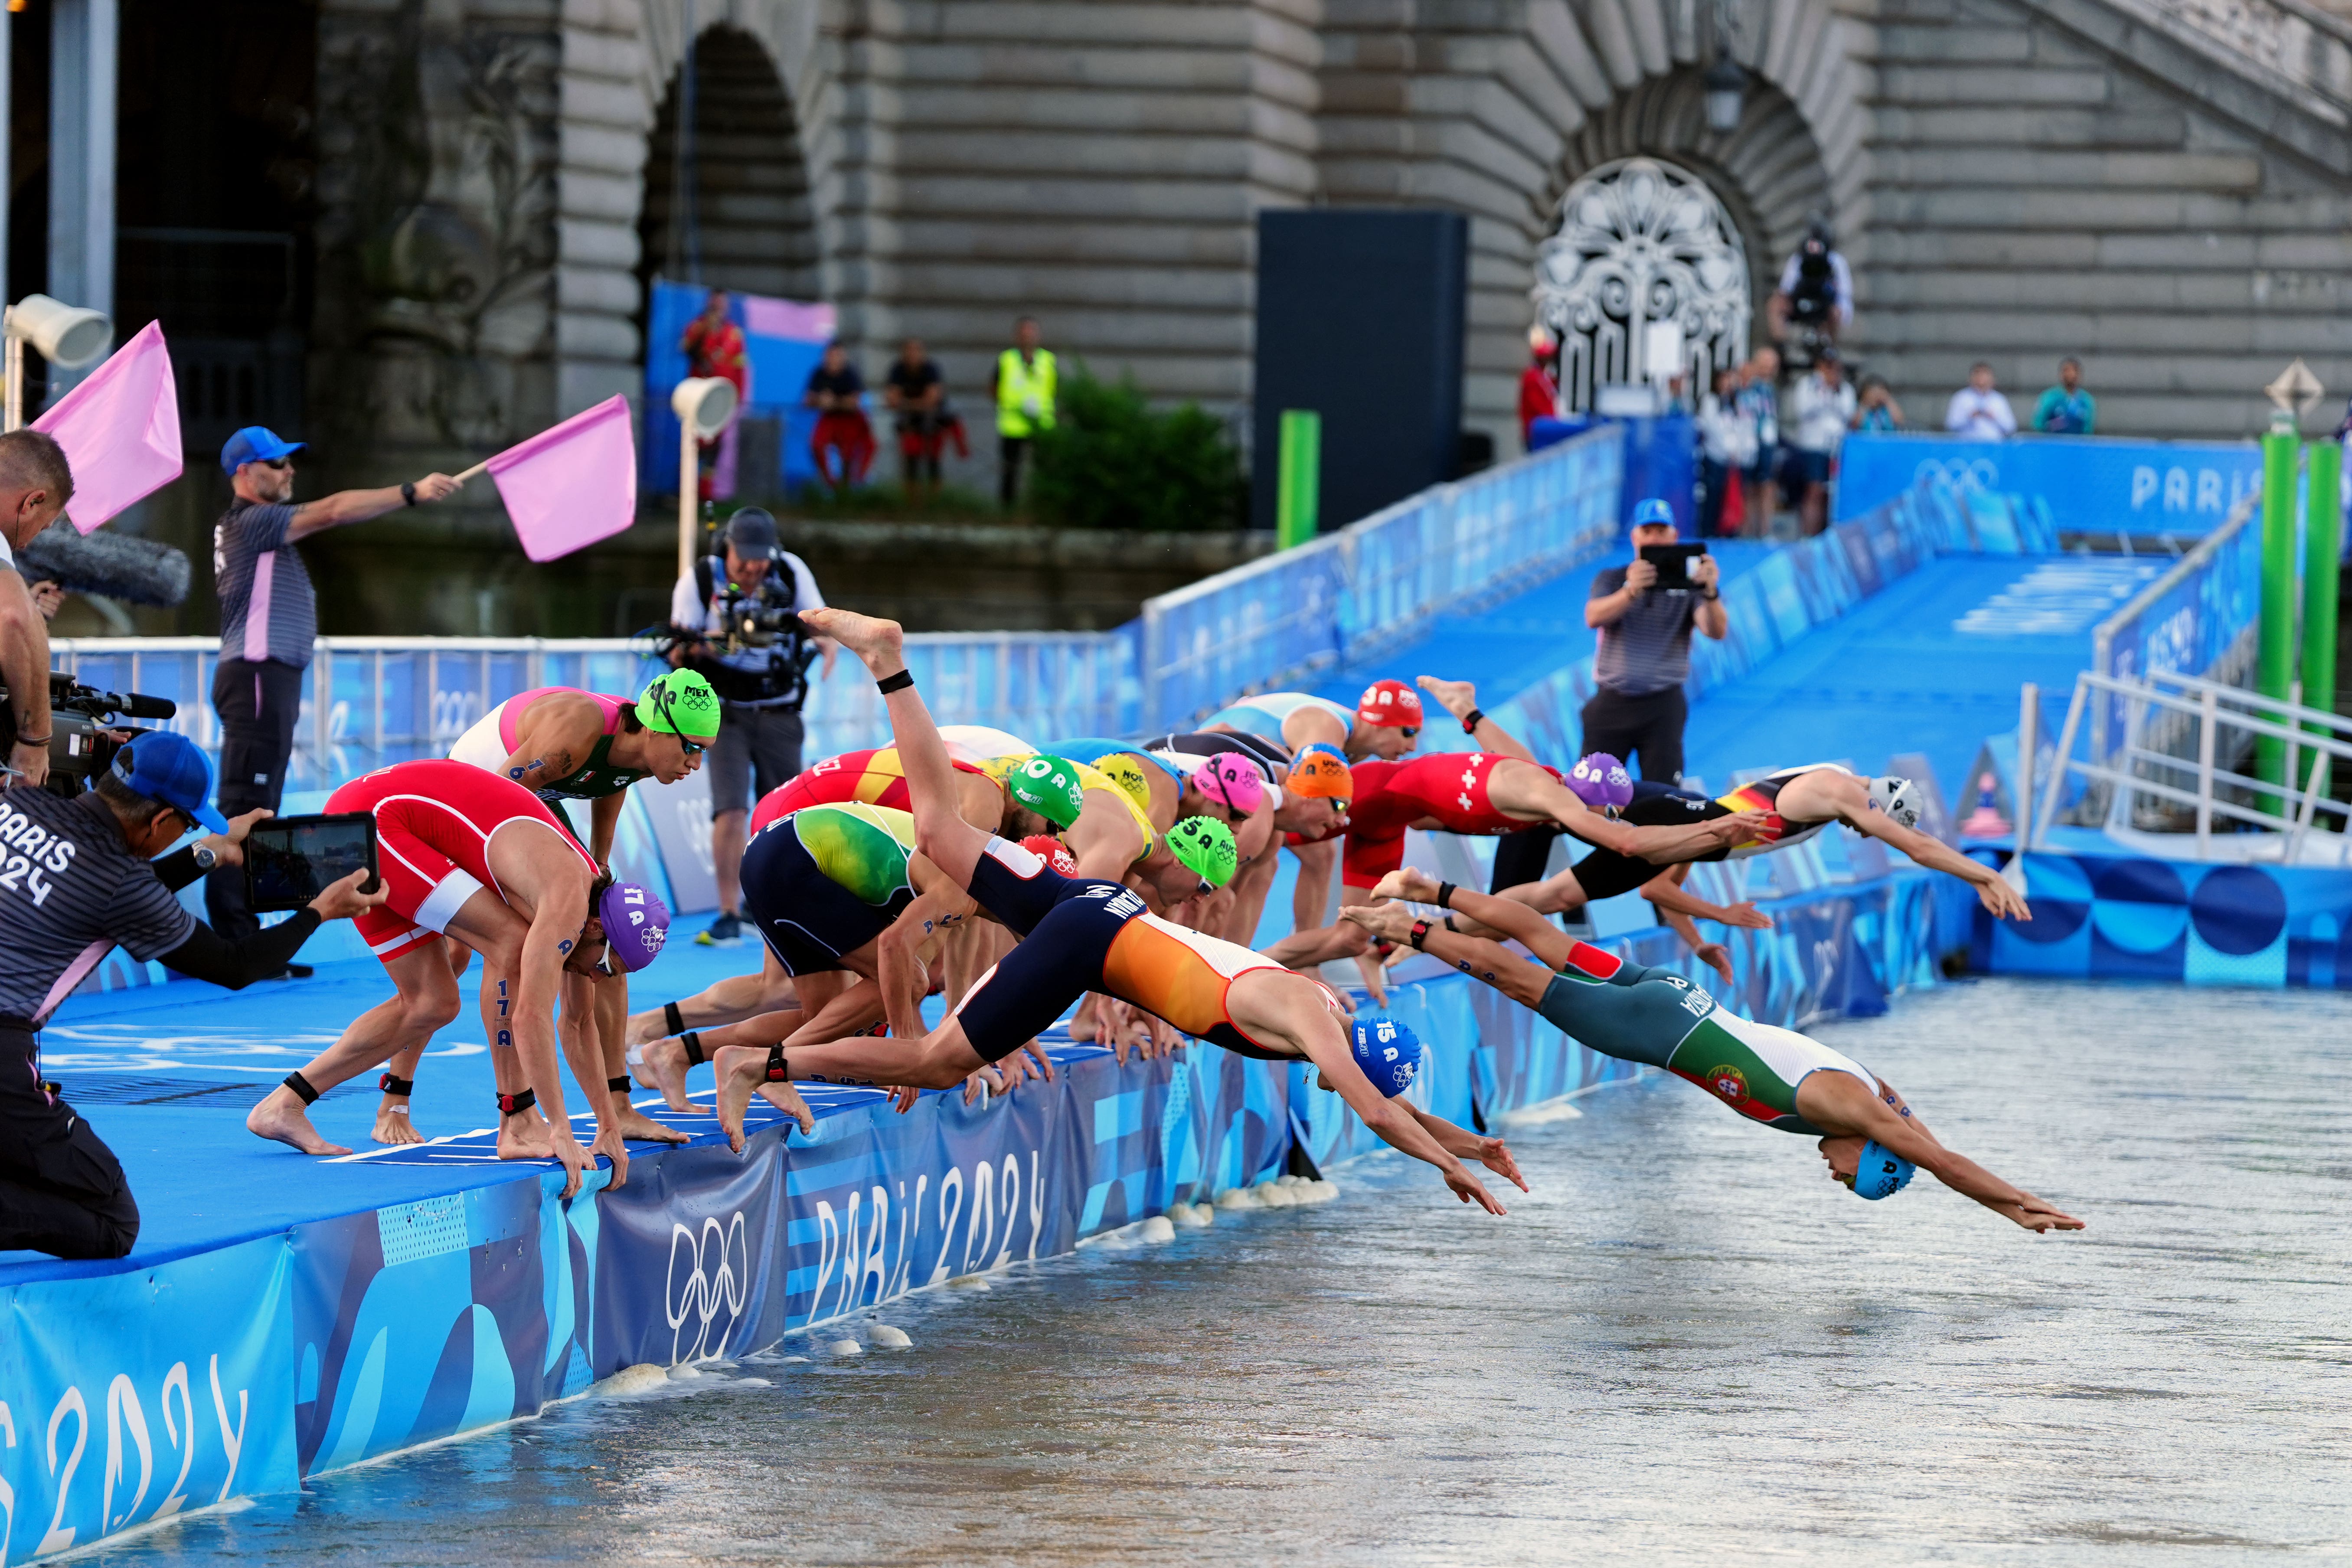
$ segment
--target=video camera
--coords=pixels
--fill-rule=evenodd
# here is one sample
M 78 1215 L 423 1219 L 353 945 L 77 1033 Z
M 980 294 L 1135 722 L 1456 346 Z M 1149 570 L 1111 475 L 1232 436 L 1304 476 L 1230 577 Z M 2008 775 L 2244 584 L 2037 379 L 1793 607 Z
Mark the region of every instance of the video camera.
M 753 596 L 732 593 L 723 600 L 722 618 L 724 630 L 719 640 L 728 653 L 771 647 L 782 639 L 805 639 L 809 635 L 795 611 L 769 605 Z
M 176 715 L 176 703 L 170 700 L 135 693 L 126 695 L 104 691 L 75 682 L 68 674 L 52 671 L 49 675 L 52 722 L 47 787 L 54 793 L 69 797 L 84 791 L 94 777 L 108 769 L 126 739 L 143 732 L 109 721 L 118 718 L 169 720 Z M 5 686 L 0 686 L 0 759 L 16 743 L 16 725 L 14 708 Z

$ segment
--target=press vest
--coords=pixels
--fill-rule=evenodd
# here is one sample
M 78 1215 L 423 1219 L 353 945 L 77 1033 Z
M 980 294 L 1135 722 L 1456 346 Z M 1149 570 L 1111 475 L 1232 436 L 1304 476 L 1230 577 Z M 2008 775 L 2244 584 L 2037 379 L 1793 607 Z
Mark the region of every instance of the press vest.
M 997 429 L 1002 436 L 1021 439 L 1054 426 L 1057 374 L 1055 358 L 1051 352 L 1039 349 L 1033 362 L 1025 363 L 1018 349 L 1008 349 L 1000 355 L 997 380 Z M 1038 406 L 1034 420 L 1025 406 L 1034 396 Z

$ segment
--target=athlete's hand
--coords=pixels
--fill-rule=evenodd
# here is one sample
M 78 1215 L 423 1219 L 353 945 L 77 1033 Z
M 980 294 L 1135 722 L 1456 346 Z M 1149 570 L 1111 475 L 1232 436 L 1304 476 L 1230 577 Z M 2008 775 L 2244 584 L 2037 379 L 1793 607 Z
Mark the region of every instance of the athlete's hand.
M 1501 1215 L 1507 1214 L 1507 1208 L 1490 1194 L 1480 1181 L 1465 1168 L 1457 1164 L 1444 1173 L 1446 1184 L 1463 1203 L 1476 1203 L 1491 1215 Z
M 1037 1040 L 1034 1038 L 1024 1043 L 1022 1051 L 1034 1059 L 1034 1066 L 1031 1069 L 1045 1082 L 1055 1081 L 1055 1072 L 1045 1047 Z
M 1997 875 L 1989 875 L 1987 879 L 1976 884 L 1980 902 L 1996 919 L 2010 918 L 2031 921 L 2032 916 L 2026 900 L 2005 880 Z
M 1717 971 L 1727 984 L 1735 979 L 1730 952 L 1725 944 L 1717 942 L 1703 942 L 1694 950 L 1696 957 Z
M 1386 874 L 1371 891 L 1374 900 L 1402 900 L 1415 902 L 1434 903 L 1441 889 L 1439 879 L 1418 868 L 1406 868 Z
M 1502 1137 L 1483 1137 L 1475 1140 L 1475 1157 L 1489 1170 L 1510 1181 L 1522 1191 L 1531 1191 Z
M 616 1188 L 625 1184 L 630 1158 L 624 1137 L 617 1124 L 604 1125 L 601 1121 L 598 1131 L 589 1152 L 592 1162 L 595 1156 L 601 1155 L 611 1161 L 612 1170 L 611 1186 Z
M 1705 830 L 1717 842 L 1727 846 L 1739 843 L 1755 837 L 1769 821 L 1771 814 L 1759 810 L 1745 810 L 1728 815 L 1703 825 Z
M 363 867 L 331 885 L 312 900 L 309 907 L 318 913 L 322 922 L 352 918 L 383 902 L 388 896 L 388 883 L 380 878 L 376 890 L 372 893 L 361 892 L 361 886 L 372 874 Z
M 2022 1202 L 2001 1205 L 2001 1212 L 2022 1227 L 2039 1234 L 2053 1230 L 2082 1230 L 2086 1228 L 2085 1223 L 2068 1215 L 2046 1201 L 2027 1192 Z
M 1390 1003 L 1385 983 L 1385 969 L 1374 953 L 1367 952 L 1354 954 L 1353 959 L 1366 987 L 1378 1007 L 1386 1010 Z
M 1743 901 L 1725 907 L 1725 916 L 1720 923 L 1738 928 L 1759 930 L 1773 930 L 1772 919 L 1759 910 L 1753 901 Z
M 585 1171 L 593 1165 L 593 1157 L 589 1149 L 581 1144 L 567 1125 L 554 1124 L 551 1121 L 550 1126 L 553 1157 L 565 1167 L 566 1182 L 559 1196 L 568 1199 L 578 1194 Z
M 1654 563 L 1638 557 L 1627 566 L 1623 587 L 1637 595 L 1656 584 L 1658 573 Z

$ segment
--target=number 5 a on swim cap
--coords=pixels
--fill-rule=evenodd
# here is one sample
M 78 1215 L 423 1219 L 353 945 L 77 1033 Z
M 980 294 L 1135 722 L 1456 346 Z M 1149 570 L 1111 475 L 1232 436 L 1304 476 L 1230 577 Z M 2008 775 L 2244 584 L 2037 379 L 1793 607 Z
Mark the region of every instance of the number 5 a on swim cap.
M 1351 1026 L 1351 1053 L 1360 1069 L 1383 1096 L 1391 1099 L 1404 1091 L 1416 1078 L 1423 1050 L 1412 1030 L 1399 1020 L 1383 1016 L 1358 1019 Z

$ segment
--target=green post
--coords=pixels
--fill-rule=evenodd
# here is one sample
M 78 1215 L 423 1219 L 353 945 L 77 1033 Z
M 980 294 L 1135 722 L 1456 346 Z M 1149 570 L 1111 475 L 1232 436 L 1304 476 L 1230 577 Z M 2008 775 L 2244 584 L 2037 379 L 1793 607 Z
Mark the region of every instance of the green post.
M 1319 413 L 1304 410 L 1286 410 L 1281 414 L 1277 509 L 1277 547 L 1286 549 L 1313 540 L 1318 534 L 1319 495 Z
M 2303 702 L 2326 713 L 2335 710 L 2341 537 L 2343 518 L 2340 486 L 2341 447 L 2332 438 L 2310 444 L 2306 448 L 2307 483 L 2302 662 Z M 2315 732 L 2328 733 L 2325 727 L 2315 722 L 2305 726 Z
M 2256 690 L 2261 696 L 2285 700 L 2294 678 L 2297 438 L 2291 423 L 2284 429 L 2274 428 L 2263 438 L 2263 527 Z M 2271 736 L 2257 737 L 2255 777 L 2271 784 L 2284 783 L 2284 742 Z M 2257 809 L 2281 810 L 2277 796 L 2260 795 Z

